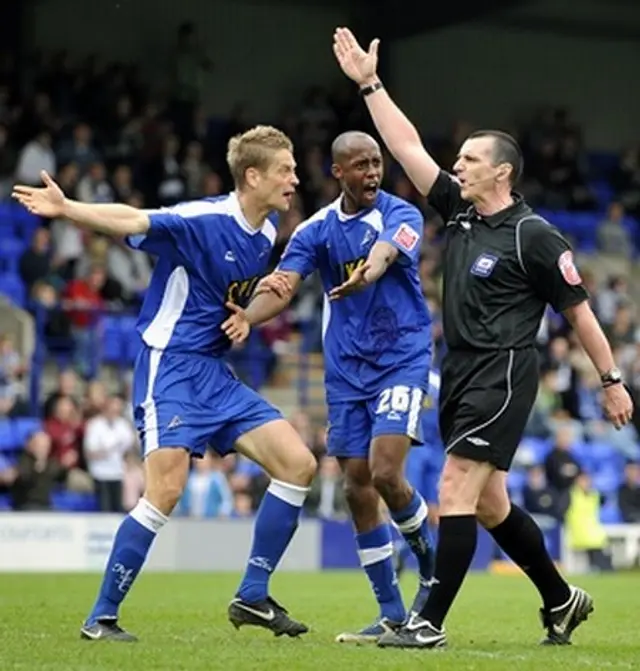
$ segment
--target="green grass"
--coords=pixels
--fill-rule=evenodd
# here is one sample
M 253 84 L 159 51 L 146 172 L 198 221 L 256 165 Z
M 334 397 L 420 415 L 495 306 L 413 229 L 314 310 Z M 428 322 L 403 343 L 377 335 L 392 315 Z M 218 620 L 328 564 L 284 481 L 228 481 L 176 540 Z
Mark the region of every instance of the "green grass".
M 450 649 L 443 651 L 394 651 L 334 644 L 335 634 L 369 623 L 376 611 L 364 576 L 356 573 L 282 574 L 274 579 L 273 592 L 293 613 L 312 627 L 312 631 L 301 640 L 277 639 L 268 632 L 245 627 L 237 633 L 226 620 L 226 607 L 238 582 L 237 574 L 145 574 L 139 579 L 122 611 L 122 624 L 142 638 L 140 643 L 132 645 L 79 641 L 78 628 L 93 599 L 100 578 L 96 575 L 0 575 L 0 670 L 86 671 L 129 670 L 214 671 L 218 670 L 295 671 L 417 670 L 519 670 L 631 669 L 640 667 L 638 575 L 624 574 L 579 580 L 595 597 L 596 612 L 575 634 L 573 647 L 544 649 L 536 645 L 542 634 L 537 614 L 538 597 L 523 577 L 472 575 L 467 581 L 447 623 Z M 416 579 L 408 574 L 402 581 L 408 598 Z

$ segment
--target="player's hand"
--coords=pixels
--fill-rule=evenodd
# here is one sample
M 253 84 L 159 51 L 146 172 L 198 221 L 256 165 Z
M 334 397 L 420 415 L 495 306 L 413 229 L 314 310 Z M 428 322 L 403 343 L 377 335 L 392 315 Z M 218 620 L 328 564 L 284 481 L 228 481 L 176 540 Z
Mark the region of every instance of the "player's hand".
M 362 48 L 352 33 L 348 28 L 336 28 L 334 36 L 333 50 L 340 67 L 347 76 L 359 85 L 364 85 L 370 80 L 375 79 L 377 68 L 379 39 L 373 39 L 367 51 Z
M 234 303 L 228 302 L 224 306 L 233 314 L 222 323 L 221 328 L 225 334 L 233 344 L 238 344 L 243 342 L 248 336 L 250 332 L 251 326 L 246 316 L 244 309 Z
M 62 217 L 63 213 L 65 200 L 64 194 L 60 188 L 47 172 L 43 170 L 40 175 L 45 186 L 40 188 L 21 185 L 14 185 L 12 193 L 12 197 L 22 204 L 30 212 L 39 216 L 50 218 Z
M 634 406 L 633 401 L 629 393 L 623 384 L 615 384 L 603 389 L 603 408 L 606 416 L 616 429 L 620 429 L 631 421 L 634 410 Z
M 365 288 L 370 285 L 365 276 L 367 271 L 371 268 L 369 263 L 365 262 L 354 270 L 349 279 L 337 287 L 334 287 L 329 293 L 329 300 L 338 300 L 350 295 Z
M 273 292 L 281 299 L 289 299 L 293 291 L 291 283 L 287 275 L 280 272 L 276 271 L 262 278 L 258 283 L 254 292 L 254 296 L 264 293 Z

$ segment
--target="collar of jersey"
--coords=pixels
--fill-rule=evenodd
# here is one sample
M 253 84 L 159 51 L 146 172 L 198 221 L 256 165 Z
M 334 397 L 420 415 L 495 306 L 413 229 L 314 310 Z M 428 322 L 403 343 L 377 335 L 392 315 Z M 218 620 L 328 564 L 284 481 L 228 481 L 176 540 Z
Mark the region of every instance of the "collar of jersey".
M 522 209 L 523 210 L 527 207 L 522 195 L 516 192 L 512 192 L 512 196 L 514 200 L 512 204 L 500 211 L 488 216 L 483 216 L 477 213 L 474 208 L 473 213 L 477 218 L 482 220 L 487 223 L 490 227 L 495 228 L 504 223 L 508 218 Z
M 243 231 L 250 235 L 254 235 L 260 233 L 267 219 L 265 218 L 260 227 L 254 229 L 248 222 L 241 209 L 238 197 L 236 192 L 232 191 L 229 195 L 228 199 L 229 207 L 229 213 Z
M 341 204 L 344 194 L 340 194 L 338 198 L 332 202 L 330 206 L 335 212 L 340 221 L 345 222 L 358 218 L 376 209 L 378 199 L 376 196 L 376 200 L 371 207 L 360 210 L 353 214 L 346 214 L 341 208 Z

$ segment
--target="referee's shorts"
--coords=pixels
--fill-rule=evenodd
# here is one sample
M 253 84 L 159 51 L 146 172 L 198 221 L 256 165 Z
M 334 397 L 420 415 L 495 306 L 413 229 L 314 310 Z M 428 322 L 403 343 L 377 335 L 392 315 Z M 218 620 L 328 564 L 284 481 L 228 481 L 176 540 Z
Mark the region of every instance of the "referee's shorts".
M 439 419 L 441 435 L 447 453 L 481 462 L 489 462 L 499 470 L 508 471 L 521 439 L 537 394 L 539 375 L 538 355 L 534 349 L 518 350 L 466 351 L 455 350 L 448 352 L 442 364 Z

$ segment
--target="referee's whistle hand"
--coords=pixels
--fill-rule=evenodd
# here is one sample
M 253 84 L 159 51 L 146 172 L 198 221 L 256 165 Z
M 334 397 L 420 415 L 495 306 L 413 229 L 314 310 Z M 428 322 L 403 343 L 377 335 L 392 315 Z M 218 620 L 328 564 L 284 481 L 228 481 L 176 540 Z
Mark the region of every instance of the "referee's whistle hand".
M 603 408 L 606 415 L 609 420 L 614 426 L 618 430 L 630 422 L 633 416 L 634 409 L 633 400 L 623 384 L 614 384 L 604 389 L 603 404 Z

